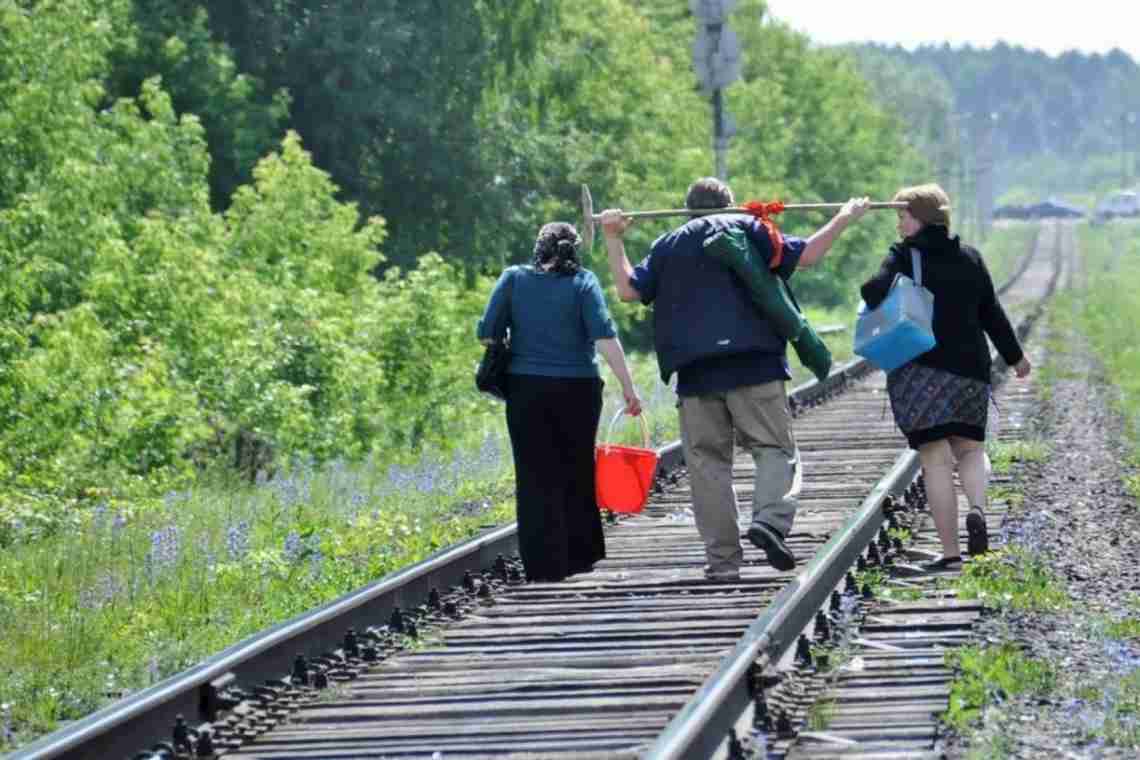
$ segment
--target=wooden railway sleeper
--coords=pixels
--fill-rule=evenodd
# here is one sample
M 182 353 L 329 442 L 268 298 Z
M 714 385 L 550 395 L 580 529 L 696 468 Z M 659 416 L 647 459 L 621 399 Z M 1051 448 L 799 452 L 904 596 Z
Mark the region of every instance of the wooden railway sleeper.
M 798 736 L 799 727 L 807 721 L 808 712 L 826 686 L 825 674 L 831 671 L 832 653 L 840 650 L 851 640 L 861 624 L 861 596 L 849 591 L 842 593 L 834 591 L 830 594 L 826 612 L 822 607 L 815 615 L 816 644 L 805 634 L 800 634 L 796 643 L 795 668 L 790 670 L 764 672 L 758 669 L 751 682 L 752 698 L 752 729 L 740 746 L 739 758 L 764 758 L 773 743 L 788 745 Z M 847 586 L 854 586 L 854 577 L 847 573 Z M 864 594 L 871 588 L 864 585 Z

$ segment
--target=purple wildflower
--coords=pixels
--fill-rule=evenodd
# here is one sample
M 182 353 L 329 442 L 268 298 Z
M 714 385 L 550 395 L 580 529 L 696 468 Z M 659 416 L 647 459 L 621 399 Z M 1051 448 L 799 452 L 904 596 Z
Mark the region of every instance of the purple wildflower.
M 102 531 L 108 510 L 107 502 L 101 501 L 95 508 L 92 515 L 92 527 L 94 532 L 99 533 Z
M 0 734 L 5 744 L 15 744 L 15 734 L 12 725 L 12 711 L 10 703 L 4 703 L 0 705 Z
M 305 547 L 304 543 L 300 535 L 296 532 L 290 532 L 285 539 L 283 553 L 285 561 L 291 565 L 296 563 L 304 553 Z
M 105 571 L 92 587 L 79 591 L 79 604 L 83 609 L 92 610 L 98 610 L 113 603 L 126 589 L 125 583 L 118 577 Z
M 144 560 L 144 564 L 148 578 L 152 581 L 165 570 L 177 563 L 180 552 L 180 530 L 177 525 L 172 524 L 162 530 L 151 532 L 151 548 Z
M 226 540 L 227 555 L 231 561 L 240 561 L 248 555 L 250 548 L 250 526 L 248 522 L 243 520 L 235 524 L 231 524 L 227 529 Z
M 116 541 L 127 524 L 126 516 L 121 512 L 116 512 L 111 525 L 112 533 L 112 539 Z

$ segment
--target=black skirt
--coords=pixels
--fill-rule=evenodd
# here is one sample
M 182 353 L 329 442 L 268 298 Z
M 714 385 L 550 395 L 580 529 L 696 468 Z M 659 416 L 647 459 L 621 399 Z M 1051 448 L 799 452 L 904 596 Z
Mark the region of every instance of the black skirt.
M 896 424 L 907 438 L 909 446 L 916 449 L 927 443 L 955 435 L 984 442 L 991 387 L 982 381 L 913 362 L 908 362 L 887 375 L 887 388 Z
M 538 581 L 559 581 L 570 575 L 590 570 L 605 554 L 603 530 L 595 493 L 595 444 L 602 403 L 602 381 L 598 378 L 573 378 L 507 374 L 506 416 L 514 456 L 519 550 L 528 579 Z

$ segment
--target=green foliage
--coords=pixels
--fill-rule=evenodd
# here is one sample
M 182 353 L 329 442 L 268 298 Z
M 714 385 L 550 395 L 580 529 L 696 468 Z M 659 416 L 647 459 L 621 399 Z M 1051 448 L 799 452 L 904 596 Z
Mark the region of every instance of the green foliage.
M 74 505 L 106 498 L 133 499 L 179 484 L 214 461 L 229 461 L 251 473 L 286 455 L 360 456 L 378 446 L 445 446 L 460 423 L 493 409 L 469 385 L 479 347 L 470 336 L 488 280 L 470 290 L 454 266 L 428 256 L 416 273 L 379 282 L 368 274 L 380 261 L 385 225 L 336 200 L 337 189 L 291 135 L 253 171 L 253 183 L 239 190 L 224 218 L 209 209 L 207 136 L 195 117 L 178 117 L 171 99 L 152 78 L 138 96 L 101 109 L 102 87 L 117 30 L 128 28 L 127 5 L 69 0 L 28 10 L 2 4 L 7 53 L 0 83 L 0 117 L 26 150 L 8 166 L 0 217 L 0 393 L 5 423 L 0 428 L 0 541 L 39 535 L 67 525 Z M 58 46 L 75 24 L 88 25 L 83 44 Z M 31 86 L 23 80 L 25 71 L 41 72 L 44 80 Z
M 692 26 L 663 28 L 656 17 L 627 0 L 557 0 L 556 24 L 559 32 L 545 37 L 531 66 L 487 92 L 481 116 L 488 161 L 496 167 L 495 182 L 484 191 L 498 197 L 502 210 L 495 223 L 475 232 L 491 262 L 528 260 L 539 223 L 557 218 L 581 223 L 580 185 L 590 186 L 597 209 L 677 206 L 692 179 L 712 173 L 708 108 L 694 88 L 685 45 L 669 51 L 654 50 L 652 42 L 670 34 L 692 35 Z M 626 345 L 644 349 L 652 343 L 648 312 L 639 306 L 615 302 L 610 305 Z M 635 226 L 626 239 L 631 258 L 639 260 L 651 241 L 666 230 L 671 222 Z M 612 293 L 603 246 L 585 254 L 586 262 Z
M 864 587 L 870 587 L 874 594 L 879 594 L 889 578 L 882 568 L 871 567 L 863 571 L 857 571 L 855 575 L 857 587 L 861 592 Z
M 891 539 L 897 539 L 904 544 L 908 543 L 911 539 L 912 535 L 910 530 L 907 528 L 900 527 L 898 528 L 892 528 L 888 529 L 888 534 Z
M 899 47 L 867 46 L 871 57 L 888 57 L 924 74 L 933 71 L 953 90 L 954 111 L 967 119 L 967 126 L 976 132 L 993 120 L 1000 154 L 1020 157 L 1051 152 L 1073 157 L 1119 149 L 1121 113 L 1140 112 L 1140 66 L 1127 55 L 1117 50 L 1107 55 L 1090 55 L 1072 51 L 1056 57 L 999 42 L 991 48 L 923 46 L 911 51 Z
M 1118 639 L 1123 639 L 1140 640 L 1140 617 L 1127 617 L 1122 619 L 1110 621 L 1105 628 L 1105 635 L 1111 638 Z
M 909 602 L 920 601 L 926 596 L 922 589 L 918 588 L 888 586 L 879 591 L 883 598 L 899 602 Z
M 1125 486 L 1128 493 L 1135 499 L 1140 500 L 1140 475 L 1130 475 L 1125 477 Z
M 986 443 L 986 450 L 991 461 L 992 469 L 995 474 L 1007 474 L 1014 463 L 1044 462 L 1049 455 L 1050 448 L 1047 442 L 1039 440 L 1025 440 L 1005 441 L 991 440 Z
M 443 446 L 460 431 L 487 422 L 488 413 L 498 412 L 502 407 L 473 392 L 473 371 L 483 350 L 472 338 L 476 322 L 492 284 L 490 278 L 481 278 L 476 289 L 466 289 L 459 269 L 431 253 L 420 260 L 418 268 L 404 276 L 397 270 L 389 270 L 380 286 L 383 312 L 370 316 L 369 340 L 380 360 L 376 382 L 385 414 L 399 424 L 390 424 L 376 436 L 387 445 L 415 450 L 427 443 Z
M 291 124 L 314 153 L 316 163 L 330 173 L 347 198 L 359 203 L 367 215 L 382 213 L 390 222 L 389 256 L 393 263 L 410 267 L 422 253 L 433 250 L 470 265 L 493 250 L 490 246 L 472 246 L 473 237 L 484 225 L 492 231 L 508 210 L 501 195 L 491 191 L 501 170 L 486 149 L 478 120 L 484 92 L 498 79 L 524 74 L 539 38 L 558 18 L 549 0 L 482 0 L 476 3 L 408 3 L 387 0 L 365 3 L 341 0 L 316 5 L 300 0 L 259 0 L 234 4 L 227 0 L 205 0 L 211 33 L 231 47 L 237 67 L 272 89 L 285 88 L 292 98 Z M 531 191 L 518 187 L 515 198 Z
M 1121 679 L 1118 685 L 1108 687 L 1112 691 L 1105 701 L 1108 706 L 1108 713 L 1099 731 L 1090 731 L 1090 738 L 1101 735 L 1111 746 L 1140 749 L 1140 683 L 1140 671 L 1134 670 Z
M 1035 224 L 1011 223 L 996 226 L 982 247 L 982 254 L 993 281 L 998 287 L 1008 281 L 1024 258 L 1033 248 L 1041 229 Z
M 109 87 L 111 96 L 130 97 L 149 79 L 159 75 L 177 113 L 196 115 L 202 122 L 210 152 L 210 186 L 214 207 L 224 207 L 237 186 L 250 182 L 253 165 L 279 141 L 288 112 L 289 97 L 283 89 L 271 94 L 257 79 L 238 71 L 230 51 L 212 37 L 206 10 L 201 3 L 178 0 L 132 0 L 133 34 L 120 35 L 112 60 Z
M 950 82 L 933 66 L 925 62 L 904 60 L 897 49 L 868 45 L 850 45 L 845 48 L 856 60 L 859 70 L 871 86 L 876 99 L 901 126 L 910 144 L 933 164 L 939 177 L 946 177 L 953 162 L 959 159 L 963 146 L 960 131 L 956 129 L 954 112 L 955 94 Z
M 1096 227 L 1082 227 L 1079 232 L 1079 243 L 1086 260 L 1088 275 L 1087 289 L 1073 295 L 1071 305 L 1076 317 L 1076 327 L 1090 340 L 1092 351 L 1103 364 L 1104 378 L 1117 390 L 1111 400 L 1126 421 L 1125 430 L 1133 458 L 1140 449 L 1140 351 L 1134 339 L 1134 326 L 1140 317 L 1140 241 L 1135 234 L 1136 225 L 1126 222 Z M 1134 474 L 1125 482 L 1135 496 L 1139 491 Z
M 814 703 L 808 711 L 807 718 L 807 725 L 810 731 L 824 731 L 829 727 L 836 713 L 836 701 L 833 699 L 826 699 Z
M 101 99 L 104 91 L 98 79 L 115 39 L 115 33 L 129 9 L 128 0 L 115 0 L 98 4 L 77 0 L 60 0 L 50 9 L 15 0 L 0 1 L 0 154 L 5 157 L 0 169 L 0 208 L 5 208 L 30 187 L 42 169 L 45 157 L 62 164 L 77 146 L 74 139 L 91 125 L 91 105 Z
M 957 674 L 951 686 L 948 711 L 945 716 L 946 721 L 961 732 L 977 720 L 983 709 L 989 704 L 1022 694 L 1049 695 L 1054 688 L 1057 677 L 1053 667 L 1048 663 L 1030 659 L 1013 645 L 1005 644 L 994 647 L 965 647 L 947 652 L 946 657 L 948 665 L 956 670 Z
M 1011 546 L 971 559 L 964 567 L 958 583 L 958 596 L 964 599 L 977 599 L 992 607 L 1034 611 L 1050 611 L 1068 606 L 1068 598 L 1064 588 L 1045 562 L 1025 549 Z
M 988 490 L 988 500 L 991 504 L 996 503 L 1003 503 L 1012 509 L 1018 509 L 1024 502 L 1026 497 L 1025 493 L 1012 486 L 994 486 L 992 484 Z

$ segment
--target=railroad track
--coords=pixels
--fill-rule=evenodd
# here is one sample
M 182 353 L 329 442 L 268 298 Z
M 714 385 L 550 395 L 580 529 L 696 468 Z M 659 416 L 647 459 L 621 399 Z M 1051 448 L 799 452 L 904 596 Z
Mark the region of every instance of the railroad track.
M 983 612 L 980 601 L 959 599 L 950 584 L 960 571 L 914 576 L 905 565 L 886 569 L 887 584 L 907 591 L 908 600 L 869 599 L 850 621 L 851 629 L 840 646 L 845 665 L 825 674 L 806 664 L 781 683 L 774 698 L 788 714 L 783 733 L 775 728 L 769 714 L 763 750 L 755 746 L 741 757 L 786 757 L 790 760 L 829 760 L 833 758 L 941 758 L 939 714 L 948 710 L 950 685 L 954 675 L 945 657 L 946 652 L 970 642 L 973 625 Z M 1039 397 L 1028 384 L 1003 384 L 996 391 L 1002 419 L 999 441 L 1008 442 L 1025 439 Z M 1010 295 L 1023 303 L 1048 280 L 1066 277 L 1075 247 L 1072 225 L 1056 225 L 1051 251 L 1058 265 L 1051 271 L 1040 264 L 1017 282 L 1020 293 Z M 912 555 L 937 557 L 941 547 L 928 513 L 916 512 L 901 518 L 914 537 L 905 552 Z M 1005 501 L 991 500 L 986 515 L 992 532 L 1003 523 L 1009 508 Z M 1009 475 L 995 475 L 991 482 L 991 491 L 1012 482 Z M 960 535 L 965 542 L 965 501 L 960 501 Z M 1036 316 L 1031 312 L 1018 330 L 1024 337 Z M 802 731 L 788 731 L 797 725 Z
M 806 472 L 800 512 L 788 541 L 801 561 L 793 573 L 778 573 L 745 541 L 746 563 L 739 582 L 711 582 L 703 578 L 704 552 L 689 511 L 689 492 L 676 443 L 661 451 L 667 487 L 657 490 L 643 515 L 619 521 L 607 529 L 607 557 L 591 572 L 557 584 L 525 583 L 512 556 L 516 548 L 513 526 L 497 529 L 230 648 L 197 667 L 44 738 L 13 755 L 12 759 L 127 757 L 149 760 L 176 756 L 258 758 L 708 757 L 721 750 L 731 729 L 747 724 L 749 709 L 762 704 L 766 675 L 793 649 L 822 606 L 837 608 L 858 556 L 882 531 L 885 514 L 896 503 L 920 504 L 922 492 L 912 483 L 918 467 L 886 408 L 883 375 L 858 361 L 839 369 L 825 383 L 808 383 L 793 392 L 797 436 Z M 1056 227 L 1042 227 L 1038 245 L 1018 272 L 1039 299 L 1055 279 L 1053 262 L 1039 252 L 1055 244 Z M 751 459 L 743 455 L 733 467 L 743 526 L 747 525 L 752 473 Z

